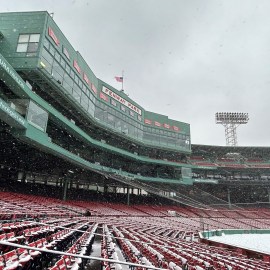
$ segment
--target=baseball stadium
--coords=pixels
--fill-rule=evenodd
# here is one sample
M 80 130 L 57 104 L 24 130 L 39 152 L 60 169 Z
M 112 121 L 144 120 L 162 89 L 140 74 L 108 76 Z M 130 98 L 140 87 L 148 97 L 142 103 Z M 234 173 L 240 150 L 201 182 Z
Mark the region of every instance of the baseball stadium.
M 191 143 L 190 124 L 172 119 L 157 112 L 148 111 L 133 100 L 122 90 L 118 90 L 97 77 L 79 52 L 75 50 L 47 11 L 0 13 L 0 206 L 0 270 L 25 269 L 75 270 L 79 269 L 124 270 L 162 269 L 179 270 L 215 270 L 270 269 L 270 250 L 258 248 L 255 243 L 250 247 L 220 241 L 223 236 L 249 235 L 266 237 L 270 232 L 270 147 L 238 146 L 229 135 L 235 132 L 236 125 L 246 123 L 249 116 L 245 113 L 216 113 L 216 122 L 225 126 L 227 146 L 197 145 Z

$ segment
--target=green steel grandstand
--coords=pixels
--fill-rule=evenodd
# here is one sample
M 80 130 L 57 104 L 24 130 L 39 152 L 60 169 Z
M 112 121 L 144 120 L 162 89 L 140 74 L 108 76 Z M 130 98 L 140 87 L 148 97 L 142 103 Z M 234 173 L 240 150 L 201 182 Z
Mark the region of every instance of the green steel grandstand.
M 70 269 L 83 269 L 122 270 L 165 269 L 175 270 L 188 269 L 200 270 L 207 269 L 270 269 L 270 252 L 264 252 L 212 241 L 208 236 L 243 232 L 270 233 L 270 147 L 232 147 L 197 145 L 191 145 L 190 125 L 144 109 L 122 91 L 117 90 L 97 77 L 80 54 L 72 46 L 47 12 L 33 12 L 0 13 L 0 206 L 0 269 L 49 269 L 53 270 Z

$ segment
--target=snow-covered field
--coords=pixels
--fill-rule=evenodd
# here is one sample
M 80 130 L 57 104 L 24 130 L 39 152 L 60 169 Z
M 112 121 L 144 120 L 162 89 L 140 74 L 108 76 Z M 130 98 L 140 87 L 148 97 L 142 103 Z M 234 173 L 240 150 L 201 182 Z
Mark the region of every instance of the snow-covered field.
M 263 252 L 269 252 L 270 254 L 270 234 L 234 234 L 234 235 L 214 236 L 209 238 L 209 239 L 220 242 L 228 244 L 232 244 L 237 246 L 246 248 Z

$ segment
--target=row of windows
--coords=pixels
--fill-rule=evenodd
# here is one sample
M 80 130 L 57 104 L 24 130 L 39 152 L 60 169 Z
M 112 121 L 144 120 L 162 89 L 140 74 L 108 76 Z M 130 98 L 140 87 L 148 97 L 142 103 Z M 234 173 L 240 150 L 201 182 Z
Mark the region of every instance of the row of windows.
M 42 54 L 42 61 L 45 65 L 45 69 L 54 77 L 59 84 L 62 84 L 67 93 L 71 95 L 75 100 L 77 102 L 91 115 L 94 116 L 95 103 L 96 99 L 92 93 L 85 87 L 83 92 L 81 89 L 70 76 L 60 65 L 58 61 L 54 58 L 52 56 L 46 49 L 43 49 Z
M 172 137 L 168 137 L 168 135 L 163 133 L 164 134 L 155 134 L 147 132 L 142 130 L 142 125 L 136 126 L 132 125 L 135 123 L 124 121 L 118 117 L 96 106 L 95 111 L 95 118 L 99 120 L 122 133 L 132 136 L 132 137 L 155 145 L 159 145 L 175 147 L 181 147 L 189 150 L 189 137 L 183 134 L 175 134 L 179 136 Z
M 95 96 L 90 91 L 75 73 L 65 60 L 55 49 L 51 43 L 47 40 L 45 44 L 46 45 L 42 52 L 42 61 L 45 65 L 45 69 L 54 77 L 59 84 L 62 84 L 67 93 L 71 95 L 75 101 L 81 105 L 85 111 L 86 111 L 92 116 L 116 130 L 139 140 L 145 140 L 152 144 L 166 145 L 167 146 L 189 148 L 189 142 L 187 145 L 188 138 L 182 134 L 144 126 L 133 118 L 132 112 L 127 115 L 102 102 L 97 100 Z M 124 111 L 129 110 L 121 105 L 121 110 Z
M 143 129 L 146 132 L 155 134 L 159 134 L 170 137 L 176 138 L 183 139 L 185 135 L 181 133 L 171 132 L 169 131 L 156 128 L 155 128 L 144 126 Z
M 114 109 L 102 102 L 98 101 L 97 100 L 96 105 L 104 111 L 116 116 L 116 117 L 121 119 L 125 122 L 129 123 L 145 132 L 157 134 L 160 134 L 166 136 L 175 138 L 184 139 L 185 135 L 181 133 L 172 132 L 165 130 L 157 128 L 149 127 L 135 121 L 129 117 Z
M 53 58 L 54 59 L 58 65 L 58 73 L 68 75 L 68 76 L 72 82 L 74 81 L 79 87 L 81 89 L 85 92 L 91 91 L 89 88 L 80 78 L 73 70 L 70 66 L 70 64 L 66 62 L 65 57 L 61 56 L 60 54 L 55 48 L 49 41 L 48 39 L 45 39 L 44 43 L 44 47 L 48 50 L 45 50 L 45 55 L 47 52 L 47 59 L 50 58 L 51 58 L 49 62 L 53 63 L 52 62 Z
M 156 145 L 159 144 L 159 145 L 163 145 L 175 147 L 179 147 L 179 146 L 185 149 L 189 149 L 189 141 L 186 135 L 183 135 L 182 138 L 171 138 L 163 135 L 144 132 L 143 135 L 143 140 Z
M 138 128 L 143 129 L 143 125 L 140 123 L 131 118 L 117 110 L 114 109 L 102 102 L 98 101 L 97 101 L 96 105 L 105 112 L 107 112 L 111 114 L 116 116 L 116 117 L 121 119 L 123 121 L 131 124 Z
M 48 71 L 51 74 L 55 77 L 58 82 L 64 85 L 68 92 L 71 92 L 73 87 L 74 87 L 75 91 L 77 88 L 77 92 L 81 92 L 81 89 L 89 97 L 93 96 L 89 89 L 83 84 L 81 80 L 78 81 L 71 77 L 75 73 L 69 68 L 68 70 L 63 68 L 58 60 L 51 55 L 46 49 L 43 49 L 42 54 L 43 59 L 44 61 L 45 67 Z M 79 79 L 77 75 L 74 77 Z M 77 81 L 76 85 L 74 82 L 76 82 Z M 61 59 L 63 59 L 62 56 Z
M 114 100 L 114 99 L 111 98 L 110 102 L 113 106 L 122 109 L 120 110 L 126 113 L 130 115 L 129 116 L 136 119 L 137 118 L 137 120 L 142 121 L 142 117 L 133 111 L 128 109 L 123 105 L 122 105 Z M 137 114 L 137 117 L 136 116 Z

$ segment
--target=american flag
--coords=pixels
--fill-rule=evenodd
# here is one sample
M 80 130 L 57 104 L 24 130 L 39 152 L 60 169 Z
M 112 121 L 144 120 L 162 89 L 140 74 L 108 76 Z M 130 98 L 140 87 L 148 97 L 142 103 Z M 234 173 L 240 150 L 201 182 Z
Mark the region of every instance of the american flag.
M 116 81 L 119 82 L 123 82 L 123 77 L 115 76 Z

